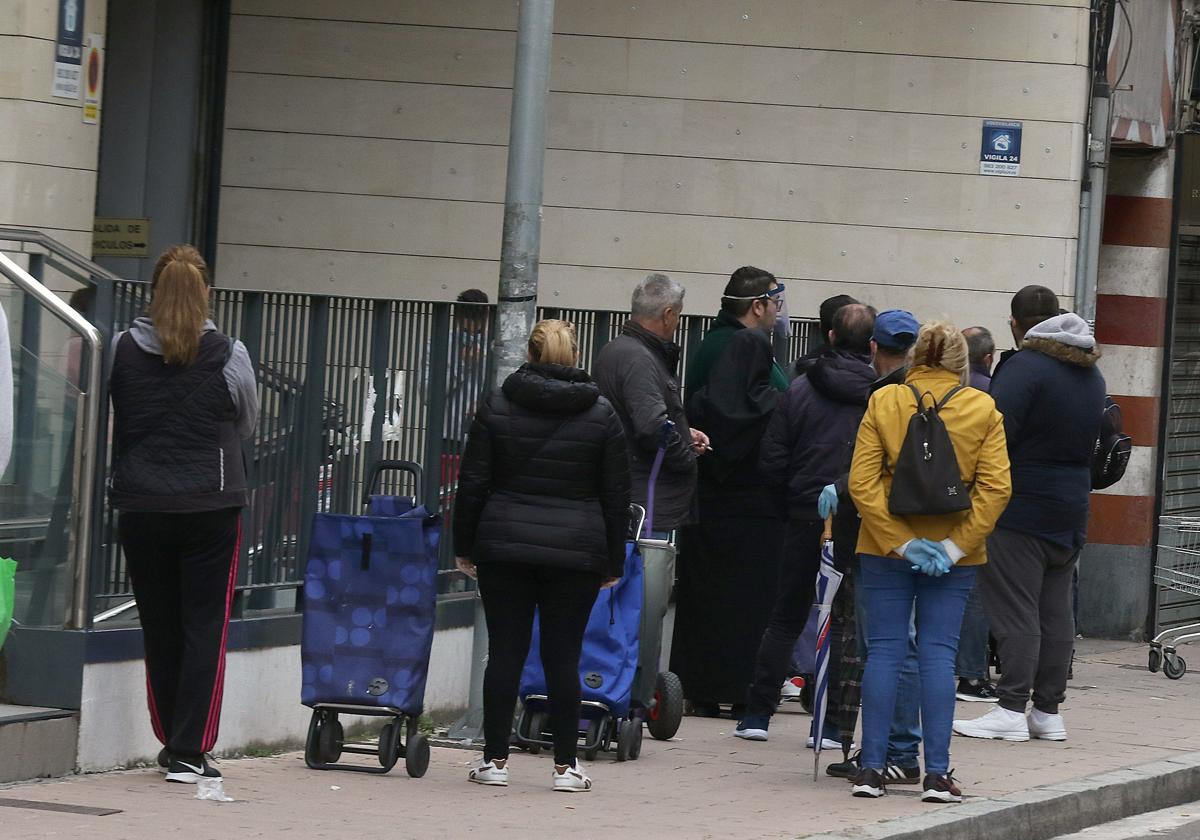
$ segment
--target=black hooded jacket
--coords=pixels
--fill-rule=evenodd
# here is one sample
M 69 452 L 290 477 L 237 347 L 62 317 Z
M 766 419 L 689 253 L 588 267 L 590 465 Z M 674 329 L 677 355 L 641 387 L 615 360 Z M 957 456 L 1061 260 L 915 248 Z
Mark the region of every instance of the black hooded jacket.
M 781 493 L 785 488 L 789 514 L 795 518 L 818 519 L 817 500 L 822 489 L 836 480 L 843 472 L 854 443 L 876 374 L 867 356 L 840 349 L 826 348 L 807 373 L 792 382 L 787 393 L 771 419 L 760 450 L 760 471 L 768 485 Z
M 623 574 L 630 501 L 630 482 L 624 434 L 619 418 L 586 373 L 573 367 L 528 363 L 508 377 L 501 388 L 490 393 L 472 423 L 460 472 L 453 523 L 455 555 L 469 557 L 474 563 L 515 562 L 594 572 L 605 577 L 619 577 Z

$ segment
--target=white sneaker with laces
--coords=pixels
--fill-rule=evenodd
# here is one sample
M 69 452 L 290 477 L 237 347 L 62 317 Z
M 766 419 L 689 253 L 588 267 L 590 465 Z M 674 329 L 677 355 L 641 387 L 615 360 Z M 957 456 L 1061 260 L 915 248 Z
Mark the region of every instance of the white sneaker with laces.
M 1031 737 L 1038 739 L 1056 741 L 1067 741 L 1067 733 L 1064 720 L 1061 714 L 1049 714 L 1041 712 L 1035 708 L 1030 713 L 1028 717 L 1028 730 Z
M 1030 740 L 1030 728 L 1025 715 L 997 706 L 981 717 L 974 720 L 954 720 L 952 728 L 954 733 L 968 737 L 1003 740 L 1017 742 L 1024 742 Z
M 491 760 L 481 759 L 475 766 L 470 769 L 468 775 L 469 781 L 479 784 L 491 786 L 508 786 L 509 771 L 505 761 L 505 766 L 499 767 Z
M 842 742 L 822 737 L 822 750 L 842 749 Z M 815 745 L 814 737 L 810 735 L 806 741 L 806 748 L 812 749 Z M 857 744 L 851 743 L 851 749 L 857 749 Z
M 553 791 L 558 792 L 586 792 L 592 790 L 592 781 L 585 771 L 581 762 L 577 761 L 574 767 L 566 767 L 561 773 L 556 765 L 553 771 Z
M 786 701 L 799 700 L 802 694 L 802 690 L 804 682 L 802 677 L 793 677 L 784 681 L 781 690 L 781 701 Z

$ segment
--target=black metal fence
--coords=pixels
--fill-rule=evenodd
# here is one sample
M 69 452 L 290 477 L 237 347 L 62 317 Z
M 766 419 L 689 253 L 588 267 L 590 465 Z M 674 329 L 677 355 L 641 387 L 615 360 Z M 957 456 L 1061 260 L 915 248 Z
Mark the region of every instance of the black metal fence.
M 452 519 L 458 465 L 475 402 L 488 389 L 493 307 L 477 304 L 371 299 L 217 289 L 213 296 L 214 319 L 222 329 L 245 343 L 260 378 L 261 410 L 255 437 L 246 443 L 245 454 L 252 492 L 244 526 L 237 609 L 241 612 L 294 611 L 311 518 L 317 511 L 358 511 L 366 489 L 363 484 L 369 465 L 382 458 L 412 460 L 425 466 L 419 486 L 402 476 L 387 476 L 385 492 L 412 494 Z M 113 511 L 106 508 L 102 517 L 101 555 L 93 576 L 97 614 L 133 598 L 115 534 Z M 627 315 L 618 312 L 545 308 L 538 315 L 572 321 L 579 334 L 583 367 L 589 368 L 599 349 L 619 332 Z M 145 307 L 146 285 L 124 281 L 115 286 L 112 331 L 124 330 Z M 681 320 L 677 338 L 689 360 L 713 319 L 689 315 Z M 808 348 L 812 322 L 794 318 L 791 338 L 780 358 L 795 359 Z M 439 592 L 462 591 L 467 583 L 454 571 L 448 538 L 444 541 Z

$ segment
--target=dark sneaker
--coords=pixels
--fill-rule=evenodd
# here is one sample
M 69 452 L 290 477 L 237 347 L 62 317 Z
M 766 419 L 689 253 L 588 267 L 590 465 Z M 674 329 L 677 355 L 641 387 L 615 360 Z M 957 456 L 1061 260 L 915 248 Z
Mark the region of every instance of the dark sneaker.
M 194 757 L 175 757 L 171 759 L 166 776 L 167 781 L 189 784 L 196 784 L 202 779 L 221 778 L 221 772 L 209 764 L 206 756 Z
M 920 766 L 904 767 L 889 763 L 883 773 L 885 784 L 918 784 L 921 780 Z M 845 761 L 827 765 L 826 771 L 827 775 L 837 778 L 854 779 L 860 770 L 861 750 Z
M 853 781 L 852 796 L 862 798 L 880 798 L 886 794 L 886 788 L 883 775 L 874 769 L 863 768 L 858 771 Z
M 994 703 L 998 701 L 998 696 L 995 691 L 994 685 L 988 680 L 975 680 L 960 678 L 956 693 L 956 699 L 961 701 Z
M 922 801 L 942 803 L 962 803 L 963 795 L 951 773 L 941 775 L 928 774 L 924 777 Z
M 738 723 L 733 733 L 735 737 L 752 741 L 768 741 L 768 731 L 770 723 L 770 718 L 766 716 L 757 716 L 751 715 L 744 718 Z
M 171 757 L 167 748 L 163 747 L 157 755 L 157 765 L 164 770 L 169 768 Z

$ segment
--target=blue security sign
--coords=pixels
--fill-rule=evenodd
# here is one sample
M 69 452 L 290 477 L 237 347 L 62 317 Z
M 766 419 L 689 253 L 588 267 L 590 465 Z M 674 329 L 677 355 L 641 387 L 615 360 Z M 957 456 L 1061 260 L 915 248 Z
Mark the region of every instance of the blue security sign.
M 1022 123 L 1013 121 L 984 120 L 982 130 L 982 142 L 980 162 L 980 174 L 987 175 L 1018 176 L 1021 156 Z

